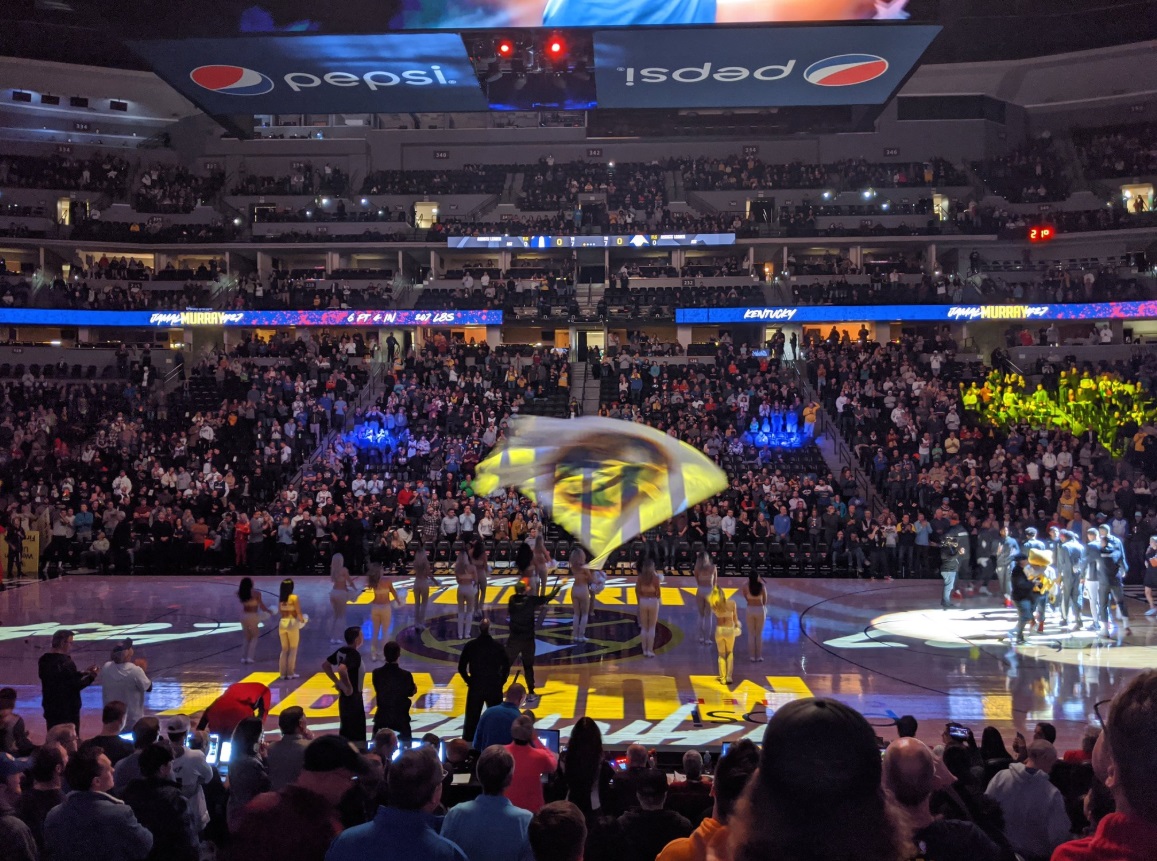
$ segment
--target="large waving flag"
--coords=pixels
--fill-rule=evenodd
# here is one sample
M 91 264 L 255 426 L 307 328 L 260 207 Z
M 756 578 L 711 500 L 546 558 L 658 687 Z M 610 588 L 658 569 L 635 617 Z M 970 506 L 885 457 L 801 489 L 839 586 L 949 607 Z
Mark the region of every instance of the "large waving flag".
M 592 567 L 600 567 L 613 550 L 645 531 L 727 488 L 727 476 L 700 451 L 659 431 L 641 424 L 606 418 L 555 419 L 523 415 L 512 419 L 505 442 L 477 467 L 474 489 L 482 497 L 511 486 L 551 512 L 551 516 L 593 554 Z

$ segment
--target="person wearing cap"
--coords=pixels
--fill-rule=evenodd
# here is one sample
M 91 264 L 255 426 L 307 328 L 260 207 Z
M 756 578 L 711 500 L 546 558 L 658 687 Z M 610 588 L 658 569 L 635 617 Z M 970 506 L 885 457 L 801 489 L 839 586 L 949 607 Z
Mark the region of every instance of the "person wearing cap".
M 144 658 L 134 659 L 135 654 L 132 639 L 127 639 L 114 646 L 110 661 L 103 666 L 100 672 L 100 680 L 103 704 L 118 701 L 124 703 L 126 710 L 126 723 L 132 725 L 145 714 L 144 697 L 152 688 L 152 683 L 146 675 L 147 663 Z
M 438 834 L 436 829 L 437 821 L 432 814 L 441 804 L 443 773 L 442 765 L 434 748 L 424 745 L 402 754 L 390 767 L 388 777 L 389 807 L 379 807 L 373 821 L 343 831 L 333 842 L 325 856 L 326 861 L 453 861 L 470 861 L 458 845 Z
M 338 805 L 353 787 L 356 778 L 368 773 L 370 766 L 349 742 L 337 735 L 325 735 L 311 741 L 303 754 L 302 769 L 297 778 L 286 787 L 258 795 L 242 810 L 225 855 L 227 861 L 324 861 L 328 849 L 342 829 Z M 418 861 L 416 854 L 408 861 Z
M 937 786 L 935 757 L 927 745 L 915 738 L 901 738 L 889 746 L 883 757 L 884 785 L 903 810 L 913 843 L 922 850 L 921 858 L 931 861 L 999 861 L 1003 858 L 1003 850 L 972 821 L 934 817 L 929 803 Z
M 460 846 L 470 861 L 522 861 L 530 853 L 527 830 L 532 817 L 532 813 L 516 806 L 503 793 L 511 784 L 515 771 L 515 760 L 508 750 L 495 744 L 482 752 L 476 766 L 477 778 L 483 793 L 475 799 L 451 807 L 443 822 L 440 835 Z
M 516 806 L 534 813 L 545 804 L 542 779 L 554 773 L 558 766 L 558 757 L 539 742 L 535 735 L 533 719 L 527 715 L 520 715 L 511 725 L 512 742 L 504 747 L 513 757 L 515 769 L 512 782 L 506 792 L 506 797 Z
M 1155 600 L 1154 592 L 1157 588 L 1157 534 L 1150 536 L 1144 555 L 1144 594 L 1149 607 L 1145 614 L 1148 618 L 1157 616 L 1157 600 Z M 4 693 L 0 691 L 0 697 Z M 2 708 L 2 702 L 0 702 L 0 708 Z
M 185 715 L 176 715 L 166 718 L 163 728 L 165 734 L 173 750 L 175 757 L 171 767 L 171 777 L 180 786 L 188 804 L 188 812 L 194 829 L 199 833 L 209 824 L 210 818 L 203 787 L 214 779 L 214 769 L 207 763 L 204 751 L 188 748 L 187 741 L 191 726 L 189 718 Z
M 754 861 L 798 857 L 798 847 L 807 847 L 811 858 L 853 858 L 857 861 L 890 861 L 913 856 L 899 827 L 898 812 L 883 791 L 881 757 L 874 730 L 859 712 L 838 701 L 824 698 L 797 699 L 779 708 L 769 720 L 765 731 L 758 774 L 750 781 L 729 823 L 730 861 Z
M 619 816 L 616 823 L 621 840 L 616 855 L 628 861 L 652 861 L 672 840 L 689 837 L 693 830 L 691 822 L 680 813 L 665 808 L 668 790 L 668 785 L 665 772 L 652 767 L 642 774 L 636 785 L 637 805 Z
M 137 819 L 131 808 L 110 794 L 113 784 L 113 768 L 107 757 L 98 749 L 91 749 L 71 755 L 65 768 L 65 779 L 72 790 L 62 804 L 50 811 L 45 820 L 44 829 L 46 856 L 54 861 L 142 861 L 152 849 L 153 836 Z
M 38 861 L 39 851 L 30 827 L 15 813 L 15 808 L 21 797 L 21 778 L 30 765 L 26 760 L 18 760 L 5 753 L 0 753 L 0 856 L 6 861 Z
M 140 766 L 142 776 L 130 782 L 121 795 L 122 800 L 132 809 L 138 820 L 153 836 L 153 847 L 146 861 L 198 861 L 200 854 L 199 836 L 193 829 L 188 815 L 187 802 L 178 785 L 171 779 L 172 749 L 165 745 L 153 744 L 142 751 Z
M 1070 630 L 1079 631 L 1083 628 L 1082 611 L 1082 597 L 1085 547 L 1076 534 L 1070 530 L 1053 527 L 1049 530 L 1055 544 L 1055 564 L 1060 580 L 1060 609 L 1063 625 Z
M 114 771 L 114 791 L 121 791 L 131 780 L 142 777 L 139 766 L 139 758 L 142 751 L 160 738 L 161 728 L 159 719 L 153 716 L 146 716 L 135 723 L 132 729 L 134 752 L 116 764 Z
M 1157 798 L 1153 791 L 1153 775 L 1157 768 L 1157 726 L 1153 717 L 1157 712 L 1157 671 L 1149 670 L 1133 678 L 1103 711 L 1104 727 L 1093 748 L 1092 767 L 1097 780 L 1108 788 L 1115 804 L 1115 811 L 1102 817 L 1093 835 L 1060 845 L 1053 853 L 1052 861 L 1149 861 L 1157 856 Z
M 81 691 L 93 683 L 97 678 L 100 668 L 94 664 L 82 673 L 77 667 L 70 655 L 75 633 L 66 629 L 59 629 L 52 635 L 51 651 L 41 656 L 38 665 L 38 672 L 42 687 L 42 704 L 46 727 L 67 723 L 73 724 L 79 733 L 80 725 Z

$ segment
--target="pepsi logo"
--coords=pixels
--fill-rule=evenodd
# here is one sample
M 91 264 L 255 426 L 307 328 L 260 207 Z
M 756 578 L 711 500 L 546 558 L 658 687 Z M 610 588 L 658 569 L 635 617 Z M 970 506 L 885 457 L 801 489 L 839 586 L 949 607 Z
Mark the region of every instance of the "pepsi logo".
M 818 61 L 810 65 L 804 72 L 804 79 L 814 85 L 828 87 L 838 87 L 856 85 L 871 81 L 883 75 L 889 68 L 888 62 L 882 57 L 864 54 L 845 54 Z
M 274 89 L 274 82 L 267 76 L 259 72 L 242 67 L 230 65 L 206 65 L 194 69 L 190 74 L 191 80 L 202 88 L 219 93 L 246 96 L 262 95 Z

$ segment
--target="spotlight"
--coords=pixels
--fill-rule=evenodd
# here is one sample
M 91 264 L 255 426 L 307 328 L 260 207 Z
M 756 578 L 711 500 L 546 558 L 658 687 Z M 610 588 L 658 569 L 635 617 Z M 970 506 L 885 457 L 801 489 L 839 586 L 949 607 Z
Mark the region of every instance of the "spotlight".
M 566 44 L 558 35 L 553 35 L 546 41 L 546 52 L 549 57 L 553 59 L 558 59 L 565 55 L 566 51 Z
M 511 58 L 514 52 L 515 46 L 512 40 L 506 39 L 502 39 L 497 43 L 496 50 L 497 54 L 501 57 L 507 59 Z
M 330 199 L 327 197 L 323 197 L 320 201 L 322 206 L 328 206 L 330 203 Z
M 363 197 L 360 202 L 362 206 L 368 206 L 369 202 L 368 198 Z
M 832 195 L 830 191 L 824 191 L 822 194 L 822 199 L 825 200 L 830 200 L 832 196 Z

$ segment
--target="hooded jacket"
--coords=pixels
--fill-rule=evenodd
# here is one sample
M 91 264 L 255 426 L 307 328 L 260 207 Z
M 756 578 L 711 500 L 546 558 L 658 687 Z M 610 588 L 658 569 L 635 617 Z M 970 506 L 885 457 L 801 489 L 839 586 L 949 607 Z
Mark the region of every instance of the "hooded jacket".
M 1013 763 L 1009 768 L 997 773 L 990 782 L 985 794 L 1000 803 L 1005 819 L 1005 833 L 1014 850 L 1025 858 L 1048 858 L 1056 847 L 1071 837 L 1071 822 L 1066 811 L 1062 795 L 1052 784 L 1047 773 L 1038 769 L 1031 769 L 1022 763 Z

